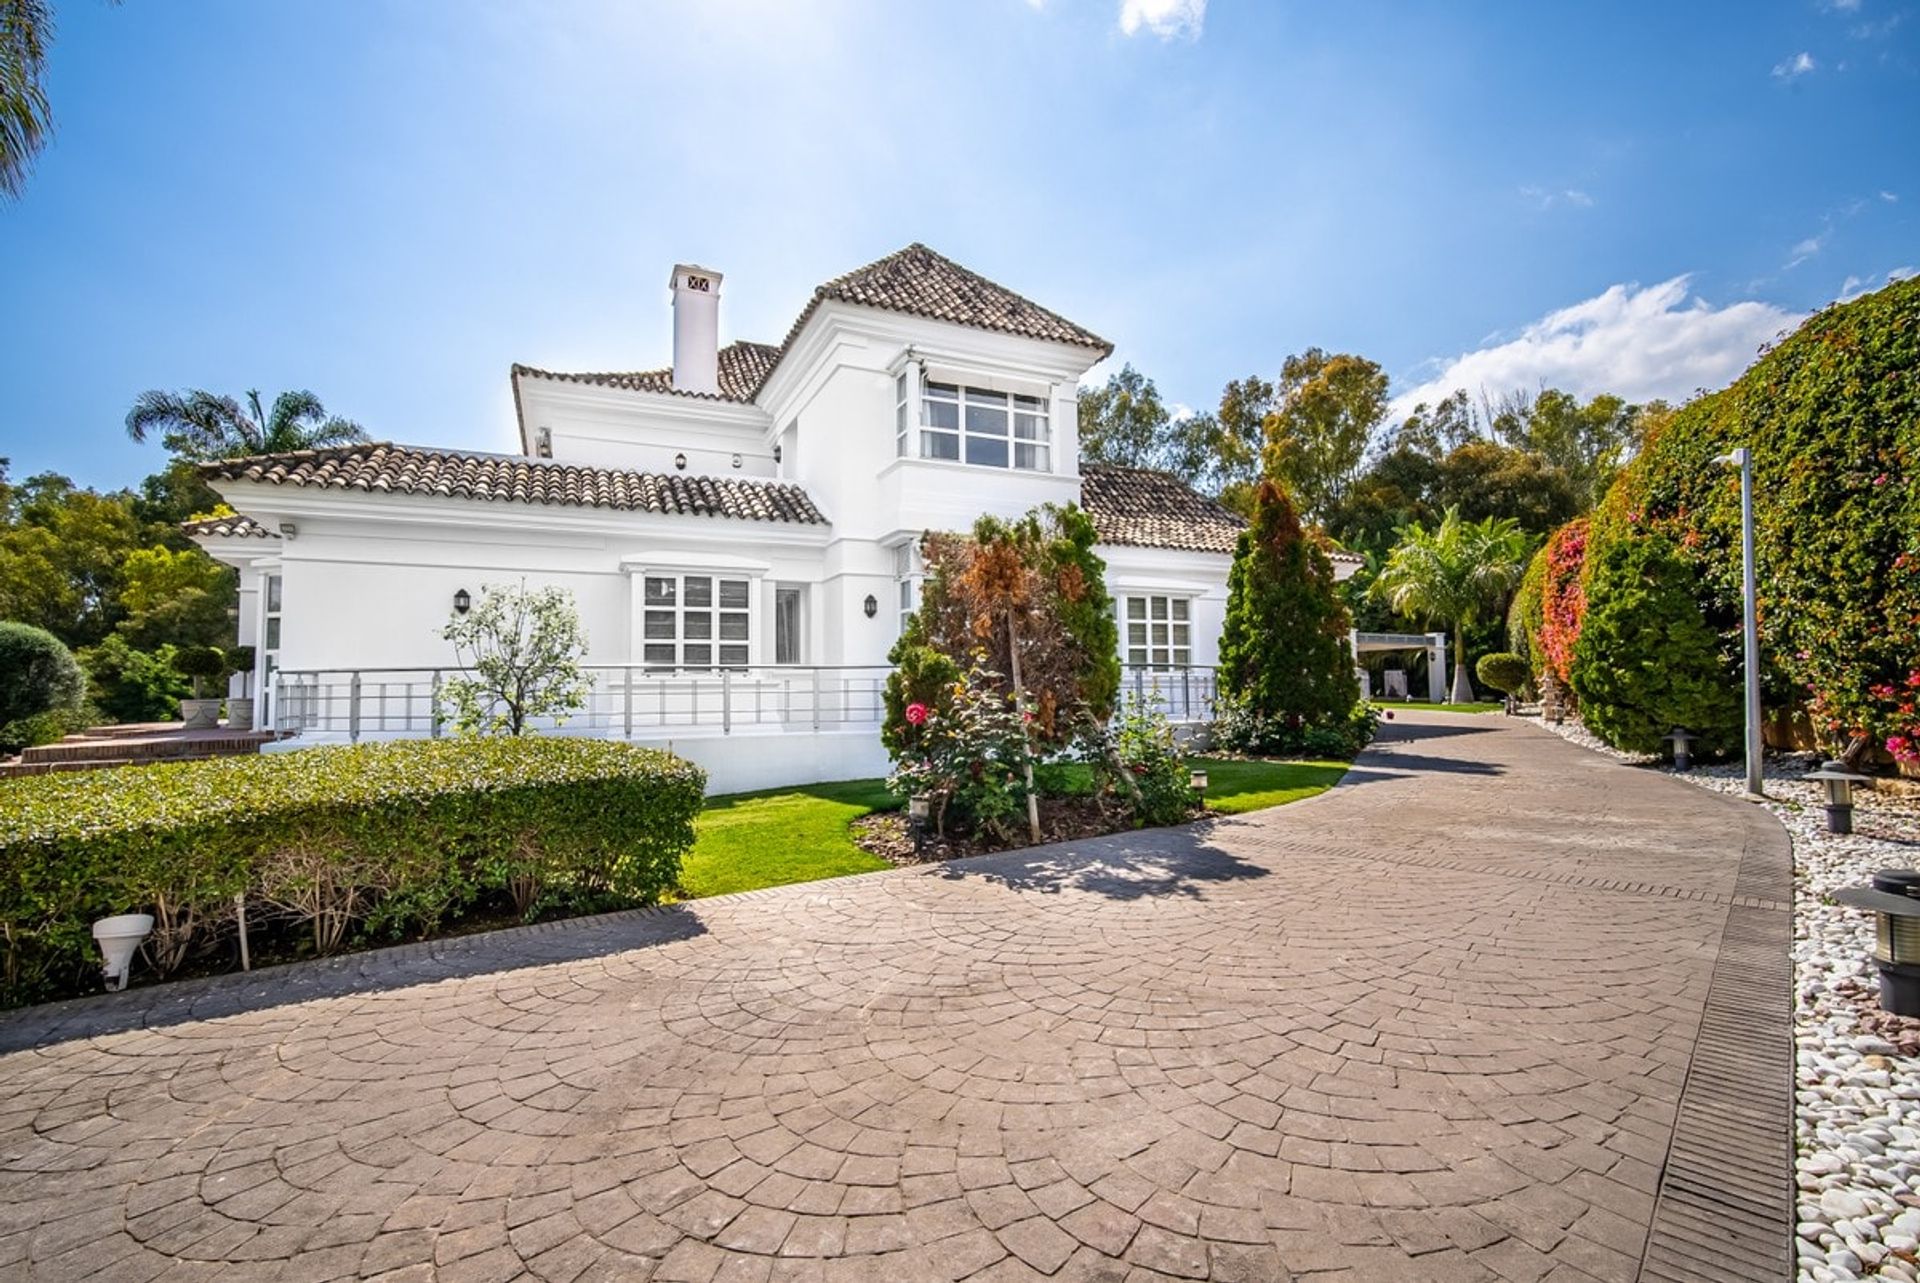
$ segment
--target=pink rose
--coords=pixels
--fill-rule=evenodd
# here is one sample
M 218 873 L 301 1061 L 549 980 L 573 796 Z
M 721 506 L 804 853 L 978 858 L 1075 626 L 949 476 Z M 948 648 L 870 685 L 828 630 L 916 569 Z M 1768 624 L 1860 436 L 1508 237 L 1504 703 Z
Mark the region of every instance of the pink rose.
M 928 708 L 920 702 L 909 703 L 905 710 L 905 717 L 908 723 L 917 726 L 924 724 L 928 717 Z

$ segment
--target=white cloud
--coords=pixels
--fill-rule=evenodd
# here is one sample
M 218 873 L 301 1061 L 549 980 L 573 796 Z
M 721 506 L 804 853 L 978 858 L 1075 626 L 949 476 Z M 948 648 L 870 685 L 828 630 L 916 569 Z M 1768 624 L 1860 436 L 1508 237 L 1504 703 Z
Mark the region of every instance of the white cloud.
M 1898 202 L 1899 198 L 1898 194 L 1885 190 L 1881 190 L 1878 194 L 1881 201 L 1891 204 Z
M 1845 302 L 1888 285 L 1915 275 L 1917 270 L 1908 264 L 1891 269 L 1879 277 L 1869 275 L 1864 277 L 1850 274 L 1846 278 L 1837 297 L 1838 301 Z
M 1561 204 L 1582 208 L 1591 208 L 1594 203 L 1593 197 L 1584 190 L 1573 188 L 1552 189 L 1535 185 L 1525 185 L 1519 189 L 1520 195 L 1538 211 L 1547 211 Z
M 1807 237 L 1793 246 L 1789 252 L 1790 258 L 1785 268 L 1790 269 L 1820 253 L 1831 232 L 1830 228 L 1815 235 Z
M 1857 12 L 1861 6 L 1861 0 L 1830 0 L 1826 7 L 1837 12 Z
M 1690 277 L 1683 275 L 1647 288 L 1623 283 L 1526 326 L 1516 337 L 1431 364 L 1439 371 L 1394 399 L 1393 414 L 1401 418 L 1418 402 L 1434 403 L 1459 388 L 1476 398 L 1555 387 L 1585 398 L 1609 391 L 1633 401 L 1684 399 L 1700 388 L 1717 388 L 1731 381 L 1754 359 L 1761 347 L 1803 318 L 1766 302 L 1743 301 L 1716 308 L 1689 292 Z
M 1119 22 L 1122 31 L 1130 37 L 1144 28 L 1163 40 L 1184 36 L 1193 39 L 1199 37 L 1204 22 L 1207 0 L 1122 0 Z
M 1790 81 L 1815 70 L 1818 64 L 1810 53 L 1804 51 L 1776 65 L 1771 74 L 1776 78 Z

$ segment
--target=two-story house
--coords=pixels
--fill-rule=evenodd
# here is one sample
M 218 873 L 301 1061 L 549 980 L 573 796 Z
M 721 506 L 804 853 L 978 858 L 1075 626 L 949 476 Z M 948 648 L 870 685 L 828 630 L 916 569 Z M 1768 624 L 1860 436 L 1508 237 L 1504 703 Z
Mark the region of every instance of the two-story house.
M 686 264 L 672 271 L 673 364 L 642 372 L 566 373 L 514 366 L 521 455 L 373 444 L 209 464 L 209 481 L 243 517 L 192 525 L 200 546 L 241 570 L 241 640 L 259 648 L 260 724 L 301 731 L 298 742 L 435 732 L 433 689 L 458 660 L 440 630 L 489 584 L 559 585 L 573 594 L 590 640 L 591 705 L 568 729 L 664 744 L 709 766 L 716 790 L 863 776 L 885 769 L 875 729 L 887 654 L 916 598 L 920 533 L 968 527 L 982 512 L 1014 517 L 1043 502 L 1081 504 L 1100 532 L 1130 686 L 1158 691 L 1177 715 L 1197 716 L 1210 692 L 1238 518 L 1164 473 L 1080 465 L 1076 436 L 1077 383 L 1112 347 L 1099 336 L 918 244 L 819 286 L 781 343 L 718 342 L 722 274 Z

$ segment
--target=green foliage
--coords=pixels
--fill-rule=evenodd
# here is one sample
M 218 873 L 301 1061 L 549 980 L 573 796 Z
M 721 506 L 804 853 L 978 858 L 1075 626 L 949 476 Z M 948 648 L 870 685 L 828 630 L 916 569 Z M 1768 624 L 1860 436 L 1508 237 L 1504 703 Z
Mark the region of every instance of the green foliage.
M 1286 359 L 1278 386 L 1278 405 L 1266 418 L 1263 462 L 1266 474 L 1284 483 L 1305 514 L 1322 521 L 1337 507 L 1357 473 L 1375 430 L 1385 416 L 1388 400 L 1388 377 L 1377 363 L 1351 354 L 1328 354 L 1317 347 Z
M 1715 459 L 1738 445 L 1752 449 L 1764 689 L 1770 707 L 1804 699 L 1816 730 L 1833 747 L 1883 744 L 1914 722 L 1901 709 L 1907 676 L 1920 667 L 1920 277 L 1822 310 L 1723 391 L 1695 400 L 1653 428 L 1595 517 L 1595 548 L 1650 532 L 1668 537 L 1695 574 L 1699 602 L 1729 655 L 1736 655 L 1740 612 L 1739 497 L 1736 471 Z
M 917 751 L 926 715 L 949 713 L 964 671 L 952 657 L 917 640 L 920 625 L 915 615 L 889 653 L 889 661 L 895 666 L 884 687 L 885 719 L 882 728 L 882 742 L 894 758 Z M 919 710 L 910 719 L 908 710 L 917 705 Z
M 0 621 L 0 726 L 60 710 L 77 708 L 83 698 L 83 675 L 72 653 L 50 632 L 25 624 Z
M 1510 696 L 1518 696 L 1525 687 L 1531 673 L 1529 661 L 1518 654 L 1507 652 L 1495 652 L 1481 656 L 1474 671 L 1482 684 Z
M 1547 568 L 1547 548 L 1543 545 L 1528 562 L 1526 570 L 1509 606 L 1506 623 L 1507 642 L 1513 653 L 1524 655 L 1532 672 L 1538 674 L 1546 672 L 1545 657 L 1540 644 L 1540 633 L 1544 617 L 1543 591 Z
M 1494 438 L 1526 451 L 1561 473 L 1569 482 L 1572 507 L 1560 520 L 1591 507 L 1602 495 L 1633 448 L 1648 413 L 1664 413 L 1664 406 L 1639 407 L 1610 394 L 1597 395 L 1583 405 L 1574 395 L 1555 389 L 1545 389 L 1533 398 L 1514 397 L 1497 407 L 1489 407 L 1489 428 Z
M 53 123 L 43 81 L 47 48 L 53 36 L 53 22 L 48 0 L 5 0 L 0 6 L 0 197 L 17 199 L 23 194 L 27 175 L 34 159 L 52 133 Z
M 1696 603 L 1696 574 L 1665 537 L 1650 534 L 1607 542 L 1589 568 L 1589 601 L 1569 676 L 1586 726 L 1609 743 L 1626 751 L 1657 752 L 1663 735 L 1680 726 L 1701 736 L 1710 749 L 1724 749 L 1738 738 L 1742 717 L 1738 670 Z
M 0 528 L 0 617 L 44 628 L 75 649 L 95 644 L 109 634 L 124 614 L 119 601 L 123 563 L 145 543 L 145 532 L 133 514 L 131 497 L 123 493 L 104 495 L 74 486 L 67 478 L 45 473 L 11 488 Z
M 236 600 L 236 573 L 197 548 L 178 550 L 159 545 L 132 551 L 122 564 L 119 603 L 126 616 L 115 627 L 134 647 L 149 649 L 162 643 L 212 645 L 223 641 L 233 632 L 229 612 Z
M 705 773 L 671 754 L 611 742 L 557 738 L 408 741 L 25 778 L 0 786 L 0 997 L 10 1004 L 87 991 L 95 964 L 89 924 L 101 916 L 136 911 L 156 914 L 153 962 L 165 973 L 213 943 L 236 893 L 271 908 L 264 921 L 299 933 L 320 953 L 361 935 L 424 933 L 483 893 L 533 906 L 587 911 L 650 903 L 674 884 L 704 792 Z
M 453 644 L 467 670 L 445 681 L 440 695 L 456 729 L 468 733 L 522 735 L 536 718 L 551 718 L 558 726 L 585 705 L 592 679 L 580 669 L 588 645 L 571 593 L 556 587 L 528 589 L 525 584 L 506 588 L 483 587 L 481 597 L 465 615 L 453 614 L 441 635 Z
M 205 693 L 209 687 L 227 674 L 227 656 L 221 648 L 210 646 L 187 646 L 175 651 L 172 658 L 172 666 L 176 672 L 191 681 L 194 698 L 209 698 Z
M 136 651 L 120 636 L 110 636 L 98 645 L 79 653 L 78 659 L 87 676 L 88 698 L 103 716 L 115 722 L 128 723 L 170 721 L 178 719 L 180 700 L 188 695 L 191 686 L 174 667 L 175 648 L 166 644 L 151 652 Z
M 276 397 L 270 408 L 264 407 L 259 391 L 246 392 L 246 406 L 233 398 L 195 389 L 180 393 L 152 390 L 141 393 L 127 416 L 125 426 L 130 438 L 140 443 L 157 433 L 169 452 L 183 459 L 210 460 L 262 454 L 275 454 L 366 441 L 367 433 L 355 422 L 327 414 L 320 400 L 310 391 L 285 392 Z
M 1379 718 L 1378 708 L 1367 702 L 1358 702 L 1342 722 L 1312 725 L 1290 716 L 1267 716 L 1243 701 L 1224 696 L 1219 702 L 1210 729 L 1211 746 L 1223 751 L 1270 757 L 1308 757 L 1326 759 L 1351 759 L 1369 744 L 1377 732 Z
M 1171 450 L 1170 431 L 1172 420 L 1153 381 L 1128 364 L 1098 387 L 1081 387 L 1078 396 L 1077 413 L 1080 456 L 1083 463 L 1155 468 L 1168 467 Z
M 1013 840 L 1027 806 L 1026 772 L 1030 730 L 1035 718 L 1031 699 L 1024 704 L 1004 689 L 1003 678 L 978 663 L 951 687 L 940 707 L 922 706 L 893 748 L 895 767 L 886 784 L 899 797 L 927 796 L 936 831 L 944 835 L 950 824 L 958 830 L 984 833 L 1001 842 Z
M 1359 687 L 1348 642 L 1350 617 L 1322 541 L 1304 532 L 1286 492 L 1274 482 L 1263 482 L 1257 492 L 1252 522 L 1239 538 L 1229 578 L 1229 601 L 1220 646 L 1220 681 L 1225 697 L 1263 719 L 1306 728 L 1343 726 L 1359 700 Z
M 1161 711 L 1136 697 L 1126 700 L 1105 729 L 1098 750 L 1090 754 L 1098 790 L 1126 808 L 1135 827 L 1155 827 L 1179 823 L 1188 817 L 1198 800 L 1192 788 L 1188 760 L 1178 745 L 1172 725 Z
M 1489 612 L 1499 610 L 1522 577 L 1529 550 L 1527 537 L 1511 519 L 1464 520 L 1458 510 L 1450 508 L 1436 528 L 1412 525 L 1403 534 L 1370 590 L 1404 617 L 1450 624 L 1455 631 L 1456 700 L 1470 699 L 1471 691 L 1460 692 L 1466 659 L 1465 629 Z

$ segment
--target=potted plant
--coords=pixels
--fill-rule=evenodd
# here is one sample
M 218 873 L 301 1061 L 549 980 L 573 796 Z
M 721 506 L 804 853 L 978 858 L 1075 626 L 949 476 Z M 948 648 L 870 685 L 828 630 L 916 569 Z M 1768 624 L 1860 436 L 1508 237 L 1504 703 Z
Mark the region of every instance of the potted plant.
M 227 703 L 227 725 L 229 729 L 247 731 L 253 730 L 255 701 L 253 697 L 252 678 L 256 662 L 256 648 L 248 645 L 237 645 L 226 650 L 228 671 L 241 676 L 243 695 L 229 697 Z
M 222 700 L 217 692 L 210 698 L 207 694 L 208 689 L 226 676 L 228 669 L 228 656 L 218 648 L 210 646 L 187 646 L 177 651 L 173 659 L 175 672 L 191 680 L 194 697 L 180 701 L 184 730 L 205 730 L 217 728 Z

